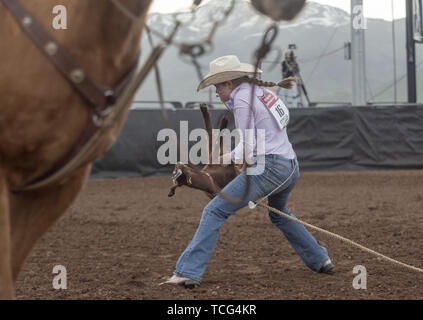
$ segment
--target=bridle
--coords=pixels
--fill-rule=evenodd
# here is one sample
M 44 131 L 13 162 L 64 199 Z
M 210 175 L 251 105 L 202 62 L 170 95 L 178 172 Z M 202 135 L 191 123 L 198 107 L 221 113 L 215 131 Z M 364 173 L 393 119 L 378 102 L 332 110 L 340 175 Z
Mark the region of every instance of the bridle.
M 36 21 L 20 3 L 19 0 L 0 0 L 10 12 L 17 22 L 33 42 L 44 54 L 62 75 L 85 100 L 91 116 L 91 120 L 82 134 L 70 152 L 49 170 L 40 176 L 31 179 L 29 183 L 22 187 L 14 188 L 15 193 L 47 186 L 61 179 L 69 173 L 69 164 L 73 162 L 72 169 L 83 164 L 100 139 L 99 133 L 103 134 L 113 126 L 114 122 L 126 104 L 130 102 L 132 96 L 138 88 L 134 82 L 136 81 L 139 86 L 160 56 L 163 50 L 160 46 L 153 51 L 141 71 L 134 77 L 138 63 L 138 59 L 134 62 L 119 82 L 113 87 L 106 87 L 94 82 L 89 75 L 67 51 Z M 137 14 L 132 13 L 117 0 L 109 0 L 127 16 L 134 20 L 139 18 Z M 84 150 L 86 154 L 80 156 Z M 138 9 L 142 11 L 144 7 Z

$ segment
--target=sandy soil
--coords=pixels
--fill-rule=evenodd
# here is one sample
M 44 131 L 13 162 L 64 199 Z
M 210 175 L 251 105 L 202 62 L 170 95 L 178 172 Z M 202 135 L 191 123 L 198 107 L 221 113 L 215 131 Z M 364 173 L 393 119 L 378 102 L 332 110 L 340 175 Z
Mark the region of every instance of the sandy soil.
M 202 211 L 208 200 L 202 192 L 186 188 L 178 190 L 173 198 L 167 198 L 170 177 L 141 178 L 106 180 L 90 180 L 76 202 L 36 245 L 18 279 L 16 295 L 20 299 L 423 299 L 423 274 L 393 264 L 317 232 L 311 231 L 321 244 L 327 247 L 337 270 L 334 275 L 316 274 L 305 267 L 278 229 L 272 226 L 264 209 L 251 210 L 244 208 L 230 218 L 222 228 L 218 244 L 201 285 L 191 290 L 172 286 L 158 286 L 165 278 L 171 275 L 176 261 L 191 239 L 197 227 Z M 408 264 L 423 268 L 423 171 L 366 171 L 368 172 L 302 173 L 289 205 L 297 217 L 307 222 L 346 237 L 367 247 Z M 55 265 L 65 265 L 67 273 L 67 290 L 53 290 L 52 281 L 55 276 L 52 272 Z M 367 289 L 356 290 L 353 286 L 353 267 L 361 264 L 367 269 Z

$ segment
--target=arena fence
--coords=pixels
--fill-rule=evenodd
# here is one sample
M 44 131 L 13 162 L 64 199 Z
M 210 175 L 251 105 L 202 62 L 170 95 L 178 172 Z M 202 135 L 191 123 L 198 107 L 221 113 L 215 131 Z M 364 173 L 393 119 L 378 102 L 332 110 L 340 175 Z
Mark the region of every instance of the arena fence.
M 291 120 L 287 130 L 303 171 L 339 171 L 389 169 L 423 169 L 423 105 L 410 105 L 408 106 L 382 106 L 310 108 L 290 109 Z M 156 175 L 166 175 L 172 173 L 173 165 L 162 166 L 157 159 L 157 150 L 163 142 L 157 140 L 157 133 L 165 127 L 161 111 L 156 109 L 132 110 L 115 144 L 104 156 L 94 164 L 91 176 L 95 178 L 130 177 Z M 201 112 L 197 109 L 176 109 L 167 111 L 170 126 L 179 136 L 180 121 L 188 121 L 188 129 L 204 128 Z M 216 129 L 221 118 L 224 114 L 230 117 L 229 128 L 233 129 L 234 125 L 232 114 L 224 109 L 210 109 L 212 123 Z M 192 142 L 189 147 L 196 143 Z

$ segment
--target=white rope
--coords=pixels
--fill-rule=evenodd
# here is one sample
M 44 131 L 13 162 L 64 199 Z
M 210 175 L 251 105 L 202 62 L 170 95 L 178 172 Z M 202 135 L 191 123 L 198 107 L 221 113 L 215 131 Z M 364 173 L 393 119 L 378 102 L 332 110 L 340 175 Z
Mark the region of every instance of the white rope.
M 353 241 L 323 229 L 302 221 L 287 214 L 279 210 L 262 203 L 257 202 L 254 206 L 254 209 L 258 205 L 268 209 L 269 210 L 285 217 L 288 219 L 303 225 L 309 228 L 323 233 L 329 236 L 339 240 L 343 241 L 364 251 L 374 255 L 390 262 L 401 266 L 408 269 L 421 273 L 423 273 L 423 269 L 415 267 L 393 259 L 377 252 L 361 245 Z M 251 205 L 249 204 L 249 208 L 253 209 Z

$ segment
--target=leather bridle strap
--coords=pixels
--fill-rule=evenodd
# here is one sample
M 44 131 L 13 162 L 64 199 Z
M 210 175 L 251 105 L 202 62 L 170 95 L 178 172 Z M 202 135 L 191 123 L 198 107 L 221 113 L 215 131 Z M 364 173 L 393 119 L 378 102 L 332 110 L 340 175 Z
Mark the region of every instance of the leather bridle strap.
M 111 108 L 110 113 L 101 120 L 101 127 L 96 127 L 91 121 L 80 138 L 78 144 L 60 161 L 50 170 L 44 174 L 32 180 L 23 187 L 13 188 L 14 193 L 33 190 L 48 186 L 61 181 L 68 175 L 86 162 L 88 157 L 98 144 L 100 140 L 109 129 L 113 128 L 119 116 L 127 109 L 127 105 L 132 101 L 134 95 L 164 51 L 166 47 L 162 45 L 158 45 L 151 53 L 147 60 L 143 65 L 141 69 L 136 73 L 122 93 L 115 105 Z
M 69 53 L 32 17 L 20 3 L 19 0 L 0 0 L 9 10 L 18 23 L 29 37 L 56 67 L 64 77 L 87 102 L 87 104 L 90 108 L 90 119 L 84 131 L 78 139 L 72 149 L 50 169 L 42 175 L 30 178 L 28 183 L 24 186 L 12 188 L 14 193 L 30 190 L 46 186 L 64 176 L 65 168 L 69 167 L 71 163 L 82 163 L 86 154 L 81 156 L 80 153 L 88 149 L 93 150 L 93 136 L 96 135 L 95 140 L 99 141 L 98 132 L 99 128 L 104 134 L 104 122 L 111 111 L 112 107 L 118 100 L 128 85 L 130 84 L 138 65 L 138 58 L 114 89 L 97 85 L 86 73 L 83 69 Z M 120 112 L 122 108 L 120 107 L 114 113 Z M 108 128 L 112 125 L 107 120 Z M 157 60 L 161 51 L 155 57 Z
M 118 93 L 113 89 L 106 87 L 102 87 L 96 84 L 70 54 L 35 20 L 20 3 L 18 0 L 1 0 L 9 10 L 25 32 L 36 45 L 48 58 L 56 67 L 61 73 L 88 103 L 95 114 L 99 117 L 103 116 L 108 112 L 108 108 L 116 101 Z M 126 83 L 132 74 L 130 71 L 121 82 Z M 131 71 L 135 71 L 137 64 L 135 64 L 131 67 Z M 123 87 L 123 85 L 119 85 L 116 87 Z

